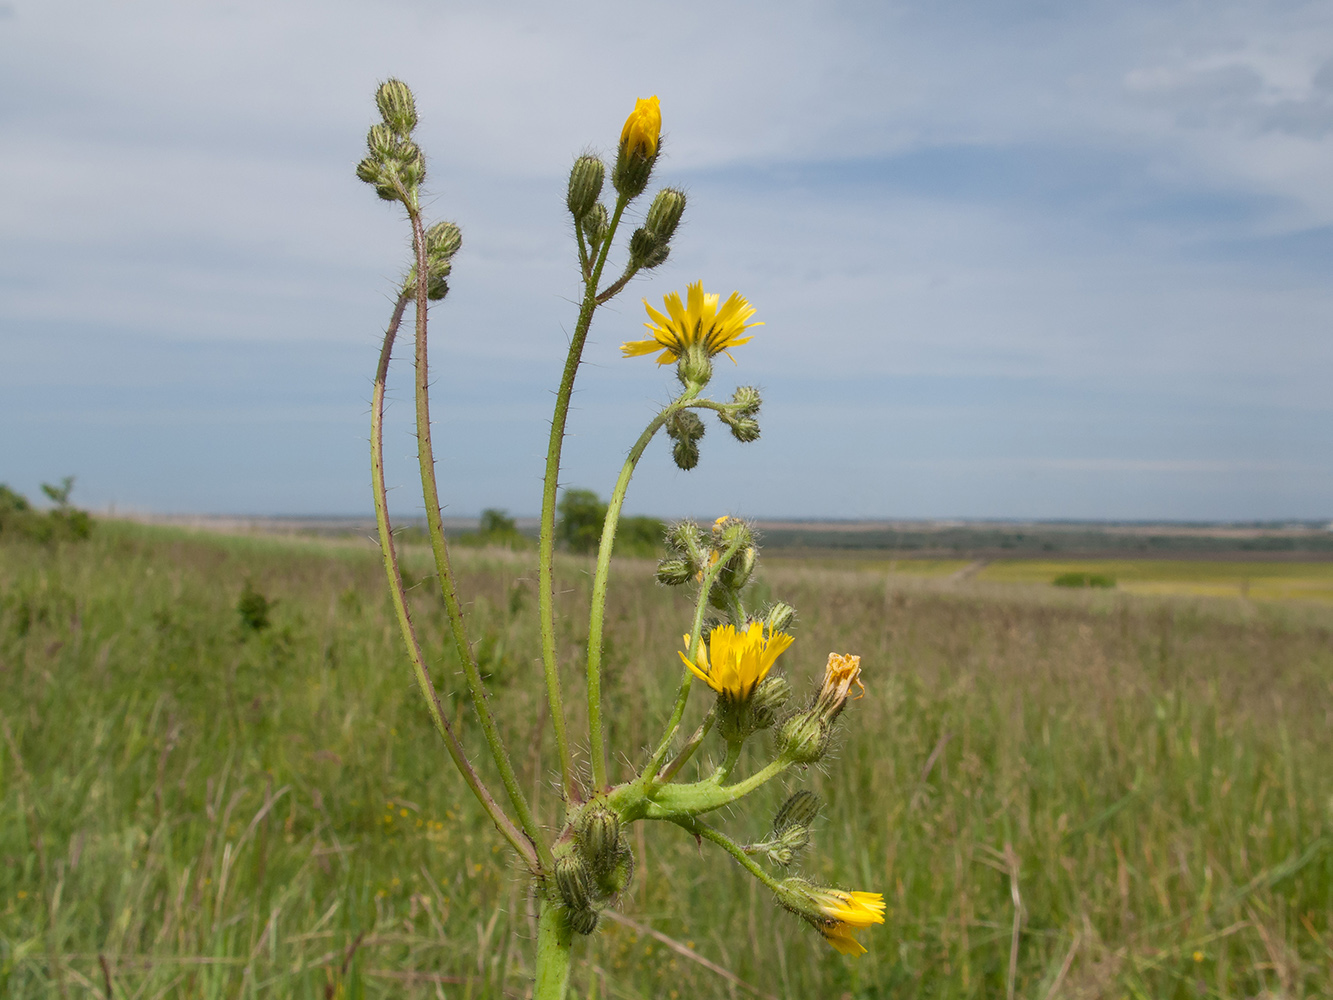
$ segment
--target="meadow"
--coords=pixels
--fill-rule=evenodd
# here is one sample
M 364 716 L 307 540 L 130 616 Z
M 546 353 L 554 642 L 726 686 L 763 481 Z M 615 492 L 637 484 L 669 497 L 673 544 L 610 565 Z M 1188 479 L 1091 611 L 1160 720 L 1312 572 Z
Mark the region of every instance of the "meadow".
M 802 870 L 824 883 L 885 892 L 887 924 L 861 934 L 869 954 L 843 959 L 721 854 L 670 827 L 634 825 L 639 872 L 618 919 L 576 946 L 572 994 L 581 998 L 1333 997 L 1333 609 L 1320 600 L 1267 599 L 1252 563 L 1244 596 L 1152 592 L 1152 571 L 1126 560 L 1117 590 L 1069 591 L 1048 586 L 1063 564 L 988 565 L 960 579 L 965 562 L 923 565 L 774 558 L 761 565 L 758 588 L 801 612 L 785 667 L 797 690 L 806 689 L 831 650 L 861 653 L 867 694 L 848 708 L 836 759 L 719 820 L 737 839 L 759 838 L 788 790 L 809 786 L 827 803 Z M 47 543 L 0 537 L 0 995 L 13 998 L 524 997 L 536 932 L 527 885 L 496 862 L 506 851 L 469 796 L 430 727 L 405 660 L 374 548 L 358 541 L 219 536 L 102 521 L 87 541 Z M 531 553 L 473 548 L 456 554 L 480 656 L 523 781 L 548 824 L 559 809 L 554 776 L 536 763 L 546 723 L 535 644 L 535 563 Z M 609 606 L 605 690 L 613 746 L 639 746 L 653 736 L 675 689 L 688 596 L 652 583 L 652 561 L 623 560 Z M 407 551 L 417 615 L 441 688 L 457 689 L 457 667 L 425 552 Z M 585 636 L 591 560 L 570 556 L 559 562 L 560 643 L 570 691 L 581 690 L 575 652 Z M 459 698 L 450 704 L 475 747 L 477 734 Z M 1328 573 L 1299 568 L 1324 588 Z

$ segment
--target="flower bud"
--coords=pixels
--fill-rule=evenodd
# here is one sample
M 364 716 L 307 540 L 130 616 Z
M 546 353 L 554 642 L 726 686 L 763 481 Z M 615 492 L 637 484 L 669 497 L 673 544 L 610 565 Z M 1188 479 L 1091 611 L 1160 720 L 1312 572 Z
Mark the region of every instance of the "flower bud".
M 819 761 L 827 751 L 832 729 L 824 723 L 815 712 L 806 711 L 790 716 L 778 730 L 777 741 L 780 757 L 795 763 L 808 764 Z
M 581 218 L 581 227 L 592 251 L 594 253 L 605 236 L 609 225 L 609 218 L 607 210 L 604 205 L 597 203 Z
M 738 591 L 745 587 L 751 577 L 757 561 L 757 548 L 752 545 L 738 550 L 719 573 L 718 580 L 722 586 L 733 591 Z
M 447 260 L 453 256 L 461 247 L 462 240 L 461 231 L 457 225 L 451 222 L 443 221 L 433 224 L 425 233 L 428 254 L 433 257 L 438 257 Z
M 672 238 L 684 212 L 686 201 L 684 192 L 671 188 L 664 188 L 657 193 L 645 219 L 645 228 L 657 236 L 663 245 L 667 244 Z
M 627 119 L 623 128 L 613 175 L 613 183 L 617 191 L 627 198 L 637 197 L 646 187 L 658 154 L 661 125 L 660 101 L 655 96 L 648 99 L 638 99 L 634 110 Z
M 734 545 L 744 548 L 754 544 L 753 531 L 743 519 L 727 515 L 716 519 L 712 527 L 711 540 L 712 547 L 719 552 L 724 551 Z
M 371 126 L 367 135 L 367 147 L 372 157 L 381 162 L 402 159 L 401 150 L 401 140 L 390 125 L 380 123 Z
M 693 563 L 702 564 L 707 543 L 705 536 L 699 526 L 692 521 L 686 520 L 677 523 L 668 530 L 667 541 L 668 545 L 680 552 Z
M 755 416 L 763 403 L 759 390 L 752 386 L 741 386 L 736 389 L 733 395 L 732 404 L 735 408 L 734 412 L 744 416 Z
M 675 412 L 666 422 L 666 429 L 669 436 L 677 440 L 698 440 L 705 435 L 706 427 L 697 413 L 689 409 L 683 409 Z
M 677 441 L 673 446 L 672 455 L 676 465 L 684 471 L 689 471 L 697 466 L 699 459 L 699 449 L 694 440 L 685 439 Z
M 409 87 L 402 81 L 392 78 L 379 86 L 376 95 L 376 104 L 386 124 L 401 135 L 406 136 L 414 130 L 418 122 L 418 118 L 413 95 Z
M 613 867 L 620 848 L 620 821 L 617 814 L 603 806 L 591 804 L 584 809 L 575 826 L 575 840 L 583 857 L 595 875 L 608 871 Z
M 750 723 L 751 731 L 758 731 L 771 727 L 790 696 L 790 685 L 785 678 L 770 674 L 758 685 L 751 700 L 751 718 Z
M 604 180 L 605 166 L 599 157 L 584 154 L 578 158 L 570 172 L 567 197 L 567 207 L 575 219 L 580 220 L 592 210 L 600 195 Z
M 622 842 L 614 857 L 613 862 L 605 871 L 598 876 L 598 887 L 604 898 L 612 899 L 625 891 L 632 883 L 635 870 L 634 854 L 626 843 Z
M 730 416 L 720 414 L 723 420 L 729 427 L 734 437 L 741 443 L 749 443 L 759 438 L 761 431 L 758 422 L 753 417 L 738 416 Z
M 820 799 L 816 794 L 807 790 L 800 790 L 788 797 L 775 813 L 773 824 L 773 832 L 778 835 L 789 828 L 796 826 L 802 826 L 807 828 L 813 824 L 821 807 Z
M 822 683 L 810 710 L 830 725 L 842 711 L 848 698 L 851 685 L 855 683 L 864 695 L 864 686 L 860 680 L 860 657 L 855 655 L 830 653 Z
M 664 240 L 651 230 L 645 227 L 640 227 L 632 234 L 629 246 L 630 263 L 633 268 L 644 269 L 647 261 L 666 245 Z
M 379 183 L 381 175 L 380 163 L 373 157 L 365 157 L 358 165 L 356 169 L 356 176 L 364 182 L 374 184 Z
M 770 632 L 790 632 L 796 618 L 796 612 L 793 607 L 783 602 L 776 602 L 767 611 L 764 619 L 766 629 Z
M 582 935 L 590 935 L 596 930 L 599 920 L 599 915 L 597 911 L 590 908 L 579 910 L 571 909 L 567 912 L 571 929 Z
M 659 562 L 656 572 L 656 578 L 659 583 L 668 586 L 678 586 L 686 583 L 693 578 L 697 570 L 687 559 L 676 557 L 666 557 Z
M 576 853 L 571 853 L 558 858 L 555 865 L 555 878 L 556 886 L 562 900 L 571 912 L 590 909 L 593 892 L 590 873 L 586 864 Z

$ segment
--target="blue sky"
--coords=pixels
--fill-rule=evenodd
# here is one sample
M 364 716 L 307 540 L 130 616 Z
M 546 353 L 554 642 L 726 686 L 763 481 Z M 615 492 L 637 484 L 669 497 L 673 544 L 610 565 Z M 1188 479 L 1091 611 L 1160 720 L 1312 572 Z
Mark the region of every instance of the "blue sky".
M 637 513 L 827 517 L 1320 518 L 1333 515 L 1333 284 L 1333 6 L 1317 3 L 614 3 L 118 2 L 9 0 L 0 18 L 0 479 L 25 492 L 73 472 L 83 505 L 163 512 L 364 514 L 369 508 L 366 425 L 376 347 L 407 250 L 403 220 L 354 178 L 377 80 L 397 74 L 417 91 L 432 217 L 455 219 L 465 232 L 449 299 L 432 313 L 442 487 L 451 514 L 536 511 L 546 423 L 578 291 L 562 190 L 569 163 L 585 147 L 610 152 L 635 96 L 660 95 L 666 136 L 656 181 L 684 186 L 691 202 L 667 266 L 631 286 L 595 323 L 570 425 L 565 482 L 608 492 L 624 451 L 673 385 L 649 360 L 619 358 L 618 343 L 640 336 L 642 303 L 698 279 L 724 295 L 739 288 L 766 323 L 714 380 L 720 396 L 742 381 L 764 387 L 763 438 L 743 447 L 712 425 L 693 473 L 674 469 L 665 441 L 651 450 L 627 503 Z M 396 506 L 414 512 L 407 355 L 401 356 L 388 450 Z

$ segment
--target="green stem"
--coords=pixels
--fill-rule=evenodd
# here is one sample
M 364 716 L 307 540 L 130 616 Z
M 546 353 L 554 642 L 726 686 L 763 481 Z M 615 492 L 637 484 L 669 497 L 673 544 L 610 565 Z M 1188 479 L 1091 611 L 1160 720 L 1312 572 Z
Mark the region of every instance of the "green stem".
M 742 741 L 737 740 L 728 743 L 727 753 L 723 763 L 716 770 L 712 778 L 717 784 L 723 784 L 727 781 L 739 760 L 742 748 Z
M 720 846 L 757 879 L 772 891 L 778 892 L 781 887 L 778 881 L 774 878 L 745 853 L 744 849 L 719 831 L 699 821 L 693 817 L 681 817 L 670 820 L 696 837 L 706 839 Z
M 549 849 L 542 843 L 540 831 L 522 790 L 494 718 L 467 633 L 461 605 L 458 599 L 444 535 L 436 480 L 429 411 L 428 328 L 429 261 L 424 228 L 419 211 L 409 207 L 416 257 L 415 388 L 419 467 L 429 534 L 440 586 L 457 652 L 463 667 L 472 700 L 491 754 L 509 798 L 525 832 L 542 853 L 544 862 L 549 861 Z
M 605 516 L 592 592 L 587 658 L 587 693 L 590 733 L 590 747 L 594 792 L 602 790 L 607 785 L 607 768 L 601 707 L 601 664 L 605 607 L 611 559 L 618 522 L 628 486 L 642 454 L 657 432 L 672 416 L 686 405 L 694 393 L 688 392 L 662 410 L 644 430 L 630 451 L 623 465 Z
M 690 784 L 668 784 L 655 788 L 642 805 L 644 818 L 675 821 L 682 816 L 691 816 L 715 810 L 742 798 L 791 767 L 790 761 L 780 757 L 749 777 L 731 785 L 723 786 L 713 777 Z
M 716 703 L 708 712 L 694 733 L 674 759 L 661 770 L 655 779 L 655 784 L 662 784 L 670 781 L 693 755 L 711 729 L 716 720 Z
M 645 794 L 651 795 L 656 781 L 654 776 L 658 773 L 684 712 L 692 684 L 694 673 L 685 667 L 678 696 L 661 742 L 636 781 L 644 790 Z M 717 561 L 705 569 L 697 600 L 688 656 L 692 660 L 697 660 L 703 620 L 708 604 L 708 597 L 716 577 L 739 549 L 740 544 L 738 540 L 721 554 Z
M 562 449 L 570 399 L 593 314 L 597 306 L 596 289 L 620 220 L 628 201 L 622 194 L 618 200 L 592 274 L 585 283 L 585 293 L 568 351 L 552 419 L 545 469 L 539 549 L 539 608 L 543 669 L 561 769 L 562 786 L 567 802 L 576 802 L 580 798 L 567 736 L 557 661 L 554 622 L 554 583 L 553 579 L 555 511 Z
M 383 460 L 383 416 L 387 373 L 394 343 L 409 296 L 405 294 L 398 299 L 382 348 L 373 391 L 371 436 L 372 452 L 372 476 L 377 525 L 385 568 L 396 615 L 409 655 L 418 685 L 425 699 L 432 722 L 444 741 L 450 755 L 469 788 L 500 831 L 534 873 L 541 870 L 532 841 L 522 833 L 495 800 L 472 766 L 443 712 L 439 697 L 430 677 L 410 614 L 388 513 Z
M 567 991 L 572 951 L 572 932 L 561 906 L 542 895 L 539 904 L 540 910 L 536 962 L 536 979 L 532 996 L 533 1000 L 564 1000 Z

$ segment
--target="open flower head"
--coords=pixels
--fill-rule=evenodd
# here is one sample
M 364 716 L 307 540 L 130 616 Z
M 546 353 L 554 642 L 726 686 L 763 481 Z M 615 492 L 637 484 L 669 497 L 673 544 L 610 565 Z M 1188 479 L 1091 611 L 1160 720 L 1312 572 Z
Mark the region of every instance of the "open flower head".
M 765 637 L 763 623 L 753 622 L 742 633 L 729 623 L 715 628 L 710 635 L 707 648 L 700 646 L 697 661 L 691 661 L 684 652 L 679 654 L 689 669 L 721 695 L 740 701 L 748 699 L 756 687 L 765 677 L 780 654 L 791 645 L 793 637 L 778 631 Z M 683 638 L 688 649 L 691 638 L 687 635 Z
M 848 892 L 832 889 L 824 889 L 815 891 L 818 909 L 823 913 L 823 919 L 815 924 L 831 946 L 844 955 L 859 956 L 868 950 L 855 939 L 854 931 L 884 923 L 885 904 L 881 893 L 857 891 Z
M 623 126 L 621 138 L 621 144 L 627 154 L 638 154 L 645 158 L 653 158 L 657 152 L 661 127 L 660 99 L 655 95 L 649 98 L 636 98 L 636 105 Z
M 756 310 L 736 291 L 719 307 L 720 294 L 704 294 L 701 281 L 688 285 L 686 300 L 683 304 L 679 293 L 673 291 L 664 297 L 665 315 L 643 301 L 651 321 L 644 324 L 653 339 L 623 343 L 622 354 L 627 357 L 649 354 L 661 350 L 656 363 L 663 365 L 677 361 L 692 347 L 698 346 L 709 357 L 746 343 L 753 338 L 743 335 L 748 328 L 764 324 L 760 322 L 747 322 Z

